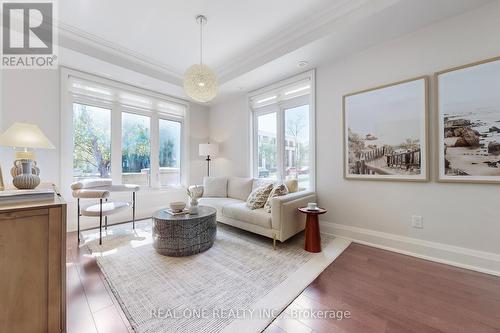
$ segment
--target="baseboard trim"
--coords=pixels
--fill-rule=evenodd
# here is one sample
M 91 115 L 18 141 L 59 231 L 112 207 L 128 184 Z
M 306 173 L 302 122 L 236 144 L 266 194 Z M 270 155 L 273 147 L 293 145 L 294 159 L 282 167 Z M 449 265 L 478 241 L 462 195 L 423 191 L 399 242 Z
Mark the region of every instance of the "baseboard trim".
M 423 240 L 351 226 L 334 223 L 322 220 L 320 223 L 322 232 L 331 235 L 344 238 L 360 244 L 366 245 L 390 251 L 423 259 L 471 270 L 491 275 L 500 276 L 500 254 L 481 251 L 440 243 Z

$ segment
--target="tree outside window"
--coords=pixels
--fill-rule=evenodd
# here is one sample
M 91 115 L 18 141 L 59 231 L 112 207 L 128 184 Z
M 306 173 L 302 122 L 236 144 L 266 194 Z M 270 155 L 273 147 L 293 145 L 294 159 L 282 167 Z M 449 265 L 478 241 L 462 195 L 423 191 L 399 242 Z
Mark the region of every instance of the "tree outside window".
M 111 113 L 109 109 L 74 103 L 73 108 L 74 141 L 73 160 L 73 175 L 75 179 L 81 179 L 98 177 L 105 178 L 110 178 L 111 158 Z

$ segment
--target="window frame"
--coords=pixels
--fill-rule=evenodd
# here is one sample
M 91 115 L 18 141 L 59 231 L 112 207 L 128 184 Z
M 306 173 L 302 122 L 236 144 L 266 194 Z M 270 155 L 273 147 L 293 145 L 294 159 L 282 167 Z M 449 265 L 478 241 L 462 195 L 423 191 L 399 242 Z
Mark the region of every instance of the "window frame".
M 129 114 L 146 117 L 149 119 L 149 132 L 150 150 L 150 166 L 149 179 L 148 181 L 149 185 L 140 185 L 143 186 L 150 187 L 154 187 L 153 178 L 153 161 L 152 157 L 154 148 L 153 147 L 153 131 L 152 129 L 155 123 L 152 113 L 148 111 L 144 111 L 140 109 L 136 109 L 125 106 L 120 106 L 120 114 L 121 118 L 120 127 L 120 173 L 121 183 L 123 183 L 123 175 L 124 175 L 122 162 L 123 146 L 123 114 Z M 112 133 L 114 129 L 112 124 Z
M 259 175 L 258 168 L 258 117 L 270 113 L 276 112 L 277 126 L 277 175 L 278 181 L 284 181 L 286 177 L 286 163 L 285 140 L 286 136 L 285 129 L 285 113 L 287 109 L 309 105 L 309 144 L 310 148 L 309 155 L 310 179 L 309 190 L 314 191 L 316 187 L 316 168 L 315 163 L 316 157 L 316 135 L 315 130 L 316 126 L 315 117 L 315 71 L 312 70 L 293 77 L 289 78 L 253 92 L 248 95 L 248 103 L 250 111 L 250 127 L 251 138 L 250 136 L 251 149 L 250 168 L 252 176 L 257 179 Z M 272 95 L 277 89 L 282 90 L 296 85 L 299 81 L 309 80 L 310 86 L 310 90 L 309 94 L 291 98 L 263 106 L 254 108 L 251 101 L 257 96 L 264 95 Z
M 180 152 L 181 154 L 179 163 L 180 175 L 181 184 L 182 184 L 183 176 L 186 172 L 183 171 L 183 167 L 185 162 L 183 152 L 186 146 L 185 139 L 184 141 L 183 135 L 185 127 L 185 121 L 184 117 L 178 117 L 174 115 L 170 115 L 165 113 L 159 113 L 158 116 L 157 126 L 158 136 L 158 143 L 154 146 L 156 146 L 156 156 L 158 168 L 158 173 L 157 178 L 160 189 L 161 188 L 169 187 L 174 185 L 161 185 L 159 169 L 160 168 L 159 157 L 159 143 L 160 135 L 159 131 L 160 121 L 161 120 L 176 122 L 180 123 L 180 134 L 181 138 L 180 143 Z
M 150 117 L 150 133 L 151 151 L 150 162 L 151 166 L 150 177 L 150 186 L 144 186 L 143 189 L 150 190 L 161 190 L 186 186 L 188 180 L 189 160 L 189 146 L 187 142 L 189 135 L 188 129 L 185 125 L 189 120 L 189 104 L 185 101 L 151 91 L 61 66 L 61 174 L 60 184 L 61 183 L 65 197 L 71 194 L 66 190 L 73 181 L 73 167 L 67 168 L 68 164 L 73 166 L 73 148 L 74 144 L 73 113 L 73 104 L 75 103 L 108 109 L 111 113 L 111 176 L 113 183 L 122 184 L 122 115 L 124 112 Z M 159 119 L 176 121 L 181 123 L 181 129 L 180 184 L 160 186 L 159 175 Z M 155 104 L 166 102 L 181 107 L 184 111 L 184 115 L 170 114 L 163 109 L 155 107 L 148 109 L 123 104 L 116 100 L 107 100 L 72 92 L 69 85 L 72 78 L 75 78 L 99 84 L 118 92 L 130 93 L 146 97 L 155 100 Z
M 88 106 L 107 110 L 109 111 L 110 119 L 110 140 L 111 162 L 111 166 L 110 173 L 112 178 L 113 176 L 112 172 L 113 160 L 113 144 L 112 139 L 113 133 L 112 129 L 113 113 L 112 104 L 99 103 L 94 101 L 90 102 L 85 102 L 84 100 L 76 99 L 71 103 L 71 116 L 72 118 L 71 127 L 73 130 L 73 122 L 74 112 L 73 108 L 74 104 L 76 104 Z M 72 179 L 75 179 L 73 174 L 74 170 L 74 158 L 73 156 L 71 161 L 72 169 L 71 171 L 72 175 Z M 72 141 L 72 145 L 74 148 L 74 134 L 71 139 Z

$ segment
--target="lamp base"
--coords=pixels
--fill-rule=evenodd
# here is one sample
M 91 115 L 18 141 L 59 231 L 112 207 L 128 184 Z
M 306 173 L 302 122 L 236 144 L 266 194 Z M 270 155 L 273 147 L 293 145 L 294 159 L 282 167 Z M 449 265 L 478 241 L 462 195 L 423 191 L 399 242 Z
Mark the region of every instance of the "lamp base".
M 14 161 L 14 165 L 11 170 L 11 174 L 13 177 L 13 184 L 16 188 L 21 189 L 34 189 L 40 184 L 39 169 L 36 165 L 36 162 L 29 159 L 22 159 Z
M 36 175 L 32 174 L 22 174 L 13 178 L 13 185 L 18 189 L 35 189 L 40 183 L 40 177 Z

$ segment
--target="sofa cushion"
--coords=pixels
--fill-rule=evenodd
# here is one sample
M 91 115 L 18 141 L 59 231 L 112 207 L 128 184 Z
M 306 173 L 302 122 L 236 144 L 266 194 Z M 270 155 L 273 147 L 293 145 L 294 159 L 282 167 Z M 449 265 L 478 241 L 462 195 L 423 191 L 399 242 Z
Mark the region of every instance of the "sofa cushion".
M 243 203 L 244 204 L 246 202 L 236 199 L 229 198 L 207 197 L 203 197 L 199 199 L 199 205 L 208 206 L 215 208 L 217 210 L 217 214 L 220 215 L 222 214 L 222 208 L 227 205 L 239 203 Z
M 227 197 L 241 200 L 246 201 L 248 197 L 252 191 L 253 179 L 251 178 L 230 177 L 228 180 L 228 190 Z
M 260 226 L 266 228 L 271 228 L 271 214 L 263 209 L 257 209 L 253 210 L 246 206 L 244 202 L 240 203 L 237 203 L 226 205 L 222 208 L 222 215 L 225 217 L 230 218 L 241 221 Z
M 267 178 L 257 178 L 253 179 L 252 191 L 253 191 L 258 188 L 266 185 L 273 184 L 273 186 L 276 182 L 276 180 L 274 180 Z
M 283 196 L 289 193 L 288 189 L 285 184 L 281 184 L 273 187 L 272 191 L 270 193 L 266 202 L 263 208 L 269 212 L 271 212 L 271 207 L 272 199 L 275 197 Z
M 246 202 L 247 207 L 251 209 L 256 209 L 263 208 L 266 202 L 269 195 L 273 188 L 273 184 L 269 184 L 258 188 L 252 191 L 252 192 L 249 196 Z
M 204 189 L 203 196 L 206 197 L 227 197 L 227 185 L 228 181 L 226 177 L 204 177 L 203 182 Z
M 289 193 L 293 193 L 298 192 L 299 189 L 298 184 L 298 180 L 296 179 L 288 179 L 290 180 L 285 180 L 284 183 L 288 189 Z

